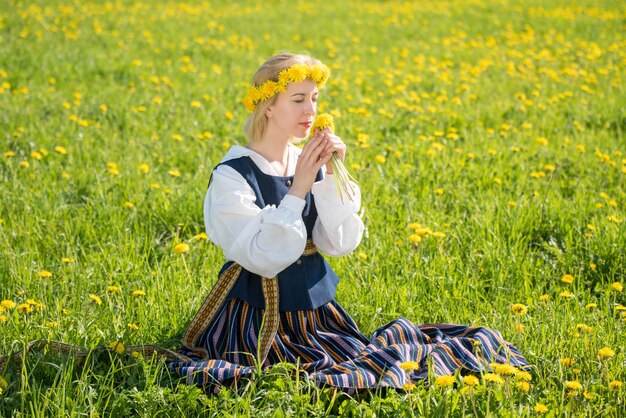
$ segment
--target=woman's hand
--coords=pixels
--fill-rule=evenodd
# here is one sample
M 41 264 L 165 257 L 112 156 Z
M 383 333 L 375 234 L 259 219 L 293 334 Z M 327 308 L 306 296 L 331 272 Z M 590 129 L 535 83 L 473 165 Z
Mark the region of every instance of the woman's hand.
M 293 183 L 288 193 L 304 199 L 307 193 L 310 191 L 319 171 L 323 165 L 329 162 L 333 152 L 326 152 L 330 139 L 322 132 L 317 133 L 305 144 L 299 157 L 295 171 Z
M 345 144 L 340 137 L 336 136 L 328 126 L 321 131 L 317 134 L 321 134 L 323 139 L 327 139 L 327 142 L 322 154 L 322 157 L 326 157 L 328 155 L 332 155 L 336 151 L 341 161 L 344 161 L 347 148 Z M 326 172 L 329 174 L 333 174 L 332 162 L 329 161 L 326 165 Z

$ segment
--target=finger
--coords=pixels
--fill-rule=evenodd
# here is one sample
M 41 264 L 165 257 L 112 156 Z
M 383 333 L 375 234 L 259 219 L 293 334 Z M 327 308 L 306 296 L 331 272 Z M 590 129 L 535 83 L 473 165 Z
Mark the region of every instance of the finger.
M 332 153 L 320 158 L 319 159 L 314 166 L 315 170 L 318 171 L 322 168 L 321 167 L 328 163 L 330 161 L 332 154 Z
M 324 149 L 326 145 L 326 140 L 320 140 L 313 144 L 311 148 L 307 149 L 306 154 L 304 151 L 301 155 L 303 159 L 307 162 L 311 161 L 312 162 L 316 162 L 320 156 Z

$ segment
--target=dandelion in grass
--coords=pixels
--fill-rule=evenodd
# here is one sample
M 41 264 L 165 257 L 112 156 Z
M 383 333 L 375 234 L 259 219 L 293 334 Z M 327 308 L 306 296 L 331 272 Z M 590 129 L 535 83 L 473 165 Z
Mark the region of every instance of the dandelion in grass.
M 456 379 L 452 376 L 440 376 L 436 378 L 435 383 L 436 386 L 442 388 L 448 387 L 453 385 Z
M 75 261 L 73 258 L 65 257 L 63 259 L 62 257 L 62 262 L 67 264 L 72 263 Z
M 589 333 L 593 331 L 593 328 L 585 324 L 577 324 L 576 327 L 577 330 Z
M 598 358 L 601 360 L 610 358 L 614 356 L 615 352 L 612 348 L 608 347 L 602 347 L 598 352 Z
M 141 173 L 147 174 L 149 172 L 150 168 L 150 166 L 146 163 L 141 163 L 138 167 L 138 168 Z
M 400 363 L 400 369 L 401 367 L 404 371 L 408 372 L 419 369 L 420 368 L 419 363 L 418 363 L 414 361 L 408 361 L 406 362 Z
M 55 146 L 54 149 L 55 152 L 61 155 L 66 155 L 67 153 L 67 149 L 61 146 Z
M 570 367 L 574 365 L 576 361 L 572 358 L 566 357 L 567 358 L 563 358 L 560 360 L 560 364 L 565 367 Z
M 16 303 L 14 301 L 10 300 L 4 300 L 0 302 L 0 306 L 5 309 L 10 310 L 15 308 L 16 307 Z
M 133 323 L 129 323 L 127 324 L 128 328 L 132 331 L 136 331 L 139 330 L 139 326 Z
M 516 382 L 515 386 L 518 390 L 522 392 L 527 393 L 530 391 L 531 386 L 529 382 L 523 381 L 520 381 Z
M 573 298 L 576 296 L 571 292 L 566 290 L 564 291 L 563 291 L 558 295 L 562 298 L 568 299 L 569 298 Z
M 526 314 L 528 310 L 528 307 L 522 304 L 521 304 L 518 303 L 511 306 L 511 310 L 515 315 L 522 316 Z
M 174 245 L 173 252 L 175 254 L 180 254 L 188 252 L 190 248 L 188 244 L 186 243 L 180 243 L 175 246 Z
M 0 324 L 1 324 L 7 321 L 9 319 L 4 315 L 0 314 Z
M 102 300 L 101 299 L 98 295 L 94 294 L 89 294 L 89 298 L 93 304 L 101 305 L 102 304 Z
M 177 169 L 172 169 L 168 171 L 168 174 L 173 177 L 180 177 L 181 175 L 180 171 Z
M 577 391 L 581 389 L 582 389 L 582 385 L 578 380 L 574 380 L 572 381 L 566 381 L 564 384 L 564 386 L 567 390 L 572 391 Z
M 19 304 L 17 307 L 18 312 L 26 314 L 32 312 L 32 307 L 30 304 L 26 303 L 21 303 L 23 304 Z
M 416 386 L 415 384 L 411 383 L 405 383 L 402 387 L 405 391 L 409 391 L 413 390 Z
M 513 366 L 509 364 L 505 364 L 491 363 L 490 366 L 494 372 L 498 375 L 507 376 L 515 376 L 518 370 Z
M 547 294 L 542 294 L 540 297 L 540 301 L 543 302 L 548 302 L 550 300 L 550 296 Z
M 479 379 L 475 376 L 471 375 L 467 375 L 462 378 L 462 381 L 464 385 L 472 387 L 477 386 L 481 383 L 480 382 Z
M 107 286 L 107 291 L 110 293 L 114 293 L 118 294 L 121 293 L 121 288 L 118 286 L 114 285 L 111 285 Z
M 52 273 L 50 271 L 44 270 L 37 273 L 38 277 L 43 278 L 48 278 L 52 277 Z
M 611 290 L 618 292 L 622 292 L 623 290 L 623 284 L 620 282 L 615 282 L 610 285 Z
M 535 412 L 536 412 L 539 414 L 544 414 L 548 412 L 549 411 L 548 407 L 544 404 L 540 403 L 537 403 L 533 408 Z
M 562 282 L 568 284 L 570 284 L 574 282 L 574 277 L 570 274 L 564 274 L 561 279 Z
M 494 373 L 487 373 L 483 375 L 484 382 L 491 383 L 501 385 L 505 383 L 504 379 L 500 376 Z
M 615 309 L 618 311 L 626 311 L 626 307 L 620 304 L 621 305 L 617 305 Z
M 121 342 L 113 341 L 115 342 L 111 342 L 108 346 L 110 349 L 118 354 L 123 354 L 125 350 L 124 346 Z
M 609 389 L 615 391 L 621 391 L 622 387 L 623 387 L 623 383 L 622 381 L 614 380 L 609 383 Z
M 196 235 L 192 238 L 194 241 L 203 240 L 208 240 L 208 235 L 204 232 L 202 232 Z
M 529 372 L 525 371 L 520 371 L 518 370 L 516 374 L 516 378 L 521 381 L 524 381 L 529 382 L 532 380 L 532 376 Z
M 589 310 L 593 310 L 597 308 L 597 304 L 595 303 L 589 303 L 584 307 Z
M 146 295 L 144 294 L 146 294 L 144 290 L 134 290 L 132 293 L 133 296 L 136 297 L 141 297 Z

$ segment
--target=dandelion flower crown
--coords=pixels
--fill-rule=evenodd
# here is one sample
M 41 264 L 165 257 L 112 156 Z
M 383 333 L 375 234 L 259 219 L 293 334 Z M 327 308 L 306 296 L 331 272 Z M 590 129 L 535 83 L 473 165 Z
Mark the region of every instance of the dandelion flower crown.
M 315 82 L 319 88 L 323 87 L 327 80 L 330 74 L 329 68 L 323 64 L 308 65 L 304 64 L 296 64 L 281 71 L 278 75 L 277 80 L 268 80 L 258 86 L 253 86 L 249 87 L 248 92 L 243 101 L 244 105 L 249 112 L 253 112 L 258 103 L 268 99 L 277 94 L 285 91 L 289 83 L 296 82 L 300 82 L 309 79 Z

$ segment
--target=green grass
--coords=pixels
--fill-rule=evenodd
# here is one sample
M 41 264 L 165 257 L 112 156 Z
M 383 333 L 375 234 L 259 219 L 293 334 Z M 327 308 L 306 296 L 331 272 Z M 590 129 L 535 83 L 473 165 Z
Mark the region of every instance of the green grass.
M 241 129 L 247 113 L 240 102 L 256 67 L 279 50 L 307 51 L 332 67 L 332 77 L 322 93 L 319 111 L 333 113 L 338 133 L 348 145 L 347 167 L 360 183 L 367 233 L 354 255 L 329 260 L 342 279 L 336 297 L 366 333 L 402 315 L 417 323 L 438 322 L 468 323 L 496 328 L 533 363 L 531 391 L 482 384 L 472 393 L 461 393 L 462 384 L 443 390 L 425 382 L 410 390 L 343 395 L 315 388 L 284 364 L 232 391 L 209 395 L 170 376 L 162 360 L 136 358 L 95 350 L 81 368 L 72 358 L 52 353 L 31 353 L 20 374 L 8 369 L 0 383 L 0 416 L 396 416 L 534 416 L 536 404 L 545 404 L 553 416 L 618 416 L 624 413 L 625 388 L 610 390 L 609 383 L 625 381 L 624 292 L 610 287 L 626 281 L 626 116 L 624 3 L 609 1 L 524 1 L 340 2 L 333 4 L 269 1 L 262 7 L 247 1 L 225 6 L 221 3 L 0 1 L 0 299 L 28 305 L 33 312 L 20 314 L 17 307 L 0 312 L 0 353 L 16 352 L 31 340 L 47 338 L 94 349 L 118 340 L 125 345 L 154 344 L 178 348 L 182 333 L 213 284 L 224 257 L 219 249 L 195 235 L 203 232 L 202 203 L 210 173 L 230 145 L 246 143 Z M 412 222 L 446 234 L 442 239 L 426 234 L 418 245 L 411 242 Z M 517 318 L 510 310 L 515 302 L 527 305 L 529 314 Z M 176 256 L 171 249 L 180 242 L 190 243 L 191 251 Z M 584 387 L 574 396 L 564 384 L 575 379 Z M 597 351 L 610 346 L 616 355 L 600 361 Z M 572 285 L 560 281 L 565 273 L 575 277 Z M 564 357 L 576 360 L 572 367 L 562 364 Z M 102 304 L 93 303 L 90 293 L 101 298 Z M 120 294 L 106 290 L 119 285 Z

